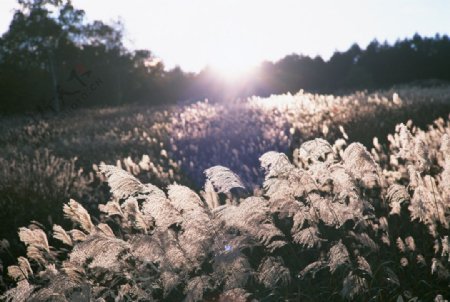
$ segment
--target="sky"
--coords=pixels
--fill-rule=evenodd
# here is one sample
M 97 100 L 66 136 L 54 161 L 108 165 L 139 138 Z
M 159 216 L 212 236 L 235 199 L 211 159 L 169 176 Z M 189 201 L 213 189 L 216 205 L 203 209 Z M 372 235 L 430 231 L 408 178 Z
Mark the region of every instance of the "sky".
M 150 49 L 153 54 L 161 59 L 168 68 L 179 66 L 186 71 L 199 71 L 207 65 L 225 72 L 242 71 L 266 60 L 276 61 L 289 54 L 295 53 L 313 56 L 319 55 L 328 60 L 335 50 L 346 51 L 354 42 L 365 48 L 374 38 L 382 41 L 394 42 L 399 38 L 411 37 L 416 33 L 427 36 L 433 36 L 437 33 L 450 35 L 450 0 L 316 0 L 312 1 L 290 0 L 134 0 L 121 1 L 101 0 L 72 0 L 74 5 L 85 10 L 87 19 L 91 21 L 97 19 L 108 22 L 120 19 L 125 24 L 126 44 L 130 49 Z M 0 33 L 5 32 L 12 17 L 12 10 L 16 5 L 14 0 L 0 0 Z

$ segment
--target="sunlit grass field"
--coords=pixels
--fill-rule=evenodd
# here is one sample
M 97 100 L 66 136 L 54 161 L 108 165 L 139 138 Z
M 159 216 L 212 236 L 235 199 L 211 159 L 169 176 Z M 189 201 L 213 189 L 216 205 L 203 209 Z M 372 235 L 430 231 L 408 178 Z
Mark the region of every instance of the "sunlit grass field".
M 117 180 L 110 182 L 115 172 L 105 172 L 105 167 L 116 166 L 143 183 L 150 183 L 169 193 L 169 199 L 178 204 L 182 195 L 169 185 L 177 184 L 187 186 L 200 196 L 207 206 L 195 210 L 215 228 L 223 228 L 219 235 L 206 232 L 187 249 L 181 237 L 179 251 L 190 265 L 163 268 L 159 256 L 148 261 L 161 264 L 158 271 L 149 273 L 144 267 L 134 268 L 153 278 L 155 290 L 146 294 L 138 292 L 148 283 L 129 279 L 113 286 L 110 293 L 91 290 L 107 301 L 113 295 L 146 300 L 150 296 L 156 299 L 199 301 L 204 298 L 217 299 L 228 293 L 231 300 L 273 298 L 314 300 L 313 289 L 322 288 L 321 301 L 328 295 L 335 299 L 377 299 L 402 297 L 428 295 L 424 300 L 450 292 L 443 284 L 449 280 L 448 237 L 450 195 L 448 146 L 450 102 L 450 86 L 429 88 L 405 87 L 371 93 L 361 92 L 341 96 L 312 94 L 301 91 L 294 95 L 289 94 L 224 103 L 211 103 L 206 100 L 191 104 L 154 107 L 134 106 L 63 111 L 60 116 L 34 113 L 26 116 L 2 117 L 0 124 L 0 237 L 8 239 L 10 256 L 1 256 L 5 265 L 15 264 L 15 257 L 25 254 L 25 246 L 20 243 L 17 230 L 33 221 L 40 222 L 28 230 L 42 229 L 49 237 L 55 233 L 54 224 L 68 228 L 80 223 L 86 239 L 68 237 L 72 246 L 76 241 L 89 242 L 96 225 L 103 223 L 110 224 L 112 234 L 136 250 L 144 248 L 133 245 L 131 234 L 163 234 L 163 223 L 142 208 L 155 197 L 137 197 L 141 192 L 135 188 L 136 208 L 130 209 L 132 191 L 117 195 Z M 214 258 L 218 237 L 233 243 L 240 254 L 231 259 L 230 266 L 242 266 L 251 276 L 226 281 L 223 276 L 230 273 Z M 53 263 L 62 272 L 64 255 L 77 258 L 67 250 L 57 255 L 44 255 L 45 261 L 31 260 L 30 271 L 42 270 L 47 263 Z M 74 218 L 76 210 L 67 210 L 65 221 L 62 208 L 72 198 L 91 213 L 89 227 Z M 95 280 L 104 286 L 116 277 L 102 279 L 86 259 L 78 257 L 79 267 L 90 266 L 77 277 L 88 283 Z M 203 172 L 214 165 L 229 168 L 219 173 L 232 183 L 239 183 L 240 191 L 221 190 L 214 175 Z M 108 220 L 112 210 L 98 209 L 109 201 L 126 212 L 119 220 Z M 260 211 L 257 218 L 240 217 L 249 224 L 232 221 L 239 208 Z M 32 281 L 21 272 L 7 274 L 5 268 L 2 289 L 14 279 Z M 422 278 L 431 285 L 424 288 L 408 274 L 419 272 L 424 266 L 428 272 Z M 264 221 L 270 222 L 269 235 L 256 234 L 251 228 L 260 228 Z M 129 226 L 123 220 L 137 220 L 136 210 L 148 224 Z M 191 226 L 179 221 L 176 231 L 186 234 Z M 34 244 L 23 229 L 21 240 L 30 247 Z M 293 264 L 291 252 L 306 259 Z M 181 217 L 192 209 L 179 205 Z M 388 281 L 390 270 L 399 280 L 392 283 Z M 204 268 L 212 261 L 223 268 Z M 434 208 L 421 201 L 434 198 Z M 312 281 L 317 269 L 323 279 Z M 305 173 L 310 180 L 305 184 L 299 173 Z M 381 260 L 392 261 L 387 271 Z M 273 168 L 281 160 L 284 171 Z M 214 243 L 206 252 L 201 247 Z M 314 202 L 328 206 L 314 208 Z M 280 213 L 280 207 L 286 207 L 286 213 Z M 308 238 L 305 229 L 315 235 Z M 251 198 L 261 198 L 259 204 Z M 295 213 L 305 213 L 302 219 Z M 328 273 L 321 272 L 328 266 Z

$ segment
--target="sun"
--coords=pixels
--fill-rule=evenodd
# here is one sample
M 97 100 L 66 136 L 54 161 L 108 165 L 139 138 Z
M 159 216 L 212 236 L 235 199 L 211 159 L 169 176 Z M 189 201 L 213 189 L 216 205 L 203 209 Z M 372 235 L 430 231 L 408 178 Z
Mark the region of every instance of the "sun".
M 226 80 L 232 81 L 239 80 L 246 76 L 256 68 L 257 62 L 250 57 L 245 55 L 245 53 L 236 49 L 231 49 L 221 49 L 221 51 L 216 52 L 214 58 L 210 59 L 209 65 L 214 72 L 221 77 Z
M 222 77 L 227 80 L 237 80 L 245 76 L 252 70 L 254 66 L 240 62 L 232 61 L 224 61 L 226 62 L 221 62 L 213 64 L 211 64 L 211 67 L 213 71 Z

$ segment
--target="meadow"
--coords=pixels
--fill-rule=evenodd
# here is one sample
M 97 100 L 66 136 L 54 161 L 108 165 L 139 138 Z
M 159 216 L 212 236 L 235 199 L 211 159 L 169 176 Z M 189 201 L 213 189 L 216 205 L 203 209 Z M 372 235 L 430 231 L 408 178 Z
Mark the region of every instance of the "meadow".
M 450 217 L 450 86 L 424 87 L 403 86 L 376 92 L 362 91 L 340 96 L 312 94 L 304 92 L 220 103 L 203 102 L 155 107 L 138 105 L 63 111 L 59 116 L 35 113 L 25 116 L 2 117 L 0 124 L 0 226 L 2 276 L 0 287 L 7 301 L 41 300 L 146 301 L 251 301 L 299 301 L 351 300 L 372 301 L 442 301 L 449 296 L 450 267 L 448 232 Z

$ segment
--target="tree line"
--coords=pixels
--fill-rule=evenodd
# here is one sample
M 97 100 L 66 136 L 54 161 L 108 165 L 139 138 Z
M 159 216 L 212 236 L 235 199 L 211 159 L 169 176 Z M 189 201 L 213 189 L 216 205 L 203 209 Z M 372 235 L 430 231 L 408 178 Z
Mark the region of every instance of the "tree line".
M 205 98 L 215 101 L 242 98 L 253 95 L 266 95 L 289 92 L 294 93 L 301 89 L 322 93 L 338 93 L 342 91 L 385 88 L 393 85 L 431 79 L 450 82 L 450 40 L 448 36 L 437 34 L 433 37 L 422 37 L 416 33 L 412 38 L 399 40 L 393 44 L 381 43 L 375 40 L 362 50 L 356 43 L 345 52 L 336 52 L 327 62 L 318 56 L 314 58 L 296 54 L 289 55 L 276 62 L 263 62 L 247 77 L 235 82 L 226 81 L 208 67 L 198 73 L 188 73 L 177 67 L 169 70 L 148 50 L 129 50 L 123 44 L 123 23 L 106 24 L 100 21 L 86 22 L 83 10 L 74 7 L 70 0 L 18 0 L 19 8 L 15 12 L 8 30 L 0 39 L 0 113 L 11 113 L 35 111 L 58 111 L 93 106 L 112 106 L 138 102 L 155 105 L 197 100 Z

